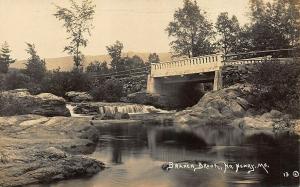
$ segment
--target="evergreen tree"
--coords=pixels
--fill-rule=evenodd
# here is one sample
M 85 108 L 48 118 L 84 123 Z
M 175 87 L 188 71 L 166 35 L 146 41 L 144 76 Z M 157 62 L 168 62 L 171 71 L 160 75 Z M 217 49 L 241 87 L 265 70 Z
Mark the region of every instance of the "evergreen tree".
M 33 81 L 38 82 L 42 80 L 45 75 L 47 70 L 46 69 L 45 60 L 41 60 L 41 59 L 37 54 L 36 49 L 35 51 L 35 46 L 34 44 L 26 43 L 28 48 L 27 47 L 26 51 L 30 56 L 25 64 L 25 72 Z
M 15 62 L 15 59 L 12 59 L 10 53 L 11 53 L 11 49 L 10 51 L 9 46 L 7 42 L 4 42 L 4 43 L 1 48 L 0 53 L 0 73 L 7 73 L 8 71 L 9 66 L 10 64 Z

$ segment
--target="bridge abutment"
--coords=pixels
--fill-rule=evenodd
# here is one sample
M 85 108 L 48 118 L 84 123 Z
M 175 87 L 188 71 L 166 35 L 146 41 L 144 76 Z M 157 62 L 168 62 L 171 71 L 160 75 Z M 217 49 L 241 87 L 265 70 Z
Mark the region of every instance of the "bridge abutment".
M 147 86 L 147 93 L 154 94 L 156 94 L 173 97 L 175 96 L 176 97 L 180 91 L 180 87 L 182 86 L 175 84 L 166 84 L 165 82 L 165 78 L 155 78 L 148 75 Z
M 157 79 L 156 79 L 149 74 L 147 78 L 147 93 L 154 94 L 159 93 L 161 89 L 160 90 L 161 85 L 160 81 Z
M 214 91 L 222 89 L 223 85 L 222 72 L 222 70 L 220 69 L 218 70 L 216 70 L 215 73 L 213 85 L 213 89 Z

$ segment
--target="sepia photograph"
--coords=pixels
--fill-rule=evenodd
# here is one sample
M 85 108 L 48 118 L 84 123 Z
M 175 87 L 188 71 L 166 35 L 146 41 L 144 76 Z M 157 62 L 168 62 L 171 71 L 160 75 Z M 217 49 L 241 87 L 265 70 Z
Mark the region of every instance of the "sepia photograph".
M 0 0 L 0 187 L 300 187 L 300 0 Z

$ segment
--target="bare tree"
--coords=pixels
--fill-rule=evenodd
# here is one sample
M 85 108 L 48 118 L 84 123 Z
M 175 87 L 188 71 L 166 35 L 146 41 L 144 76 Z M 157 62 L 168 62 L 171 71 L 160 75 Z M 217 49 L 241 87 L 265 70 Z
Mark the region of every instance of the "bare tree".
M 63 49 L 73 56 L 74 64 L 77 69 L 81 66 L 84 57 L 80 49 L 82 47 L 86 47 L 88 41 L 86 37 L 91 35 L 91 30 L 93 26 L 92 22 L 95 11 L 95 7 L 92 0 L 83 0 L 81 5 L 77 4 L 74 0 L 69 0 L 71 4 L 70 8 L 65 8 L 55 5 L 57 9 L 56 13 L 53 15 L 57 18 L 64 21 L 64 26 L 66 30 L 69 35 L 67 39 L 71 42 Z

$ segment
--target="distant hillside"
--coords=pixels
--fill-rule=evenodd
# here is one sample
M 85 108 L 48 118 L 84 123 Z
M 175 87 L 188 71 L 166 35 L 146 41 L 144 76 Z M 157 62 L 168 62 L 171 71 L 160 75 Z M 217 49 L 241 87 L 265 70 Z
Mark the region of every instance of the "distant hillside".
M 73 67 L 73 57 L 69 56 L 65 57 L 55 58 L 47 58 L 45 59 L 47 68 L 49 70 L 51 70 L 59 68 L 59 66 L 62 71 L 68 71 L 72 69 Z M 111 58 L 107 55 L 95 55 L 97 56 L 86 55 L 85 58 L 84 67 L 85 67 L 92 62 L 97 61 L 95 60 L 102 61 L 100 62 L 105 61 L 110 62 Z M 137 55 L 143 59 L 145 61 L 147 61 L 150 53 L 129 52 L 128 52 L 123 54 L 123 56 L 127 56 L 131 57 L 135 55 Z M 24 62 L 25 64 L 26 60 L 19 60 L 9 66 L 13 68 L 21 69 L 25 67 Z M 158 53 L 159 56 L 161 61 L 162 62 L 171 60 L 171 54 L 169 53 Z

